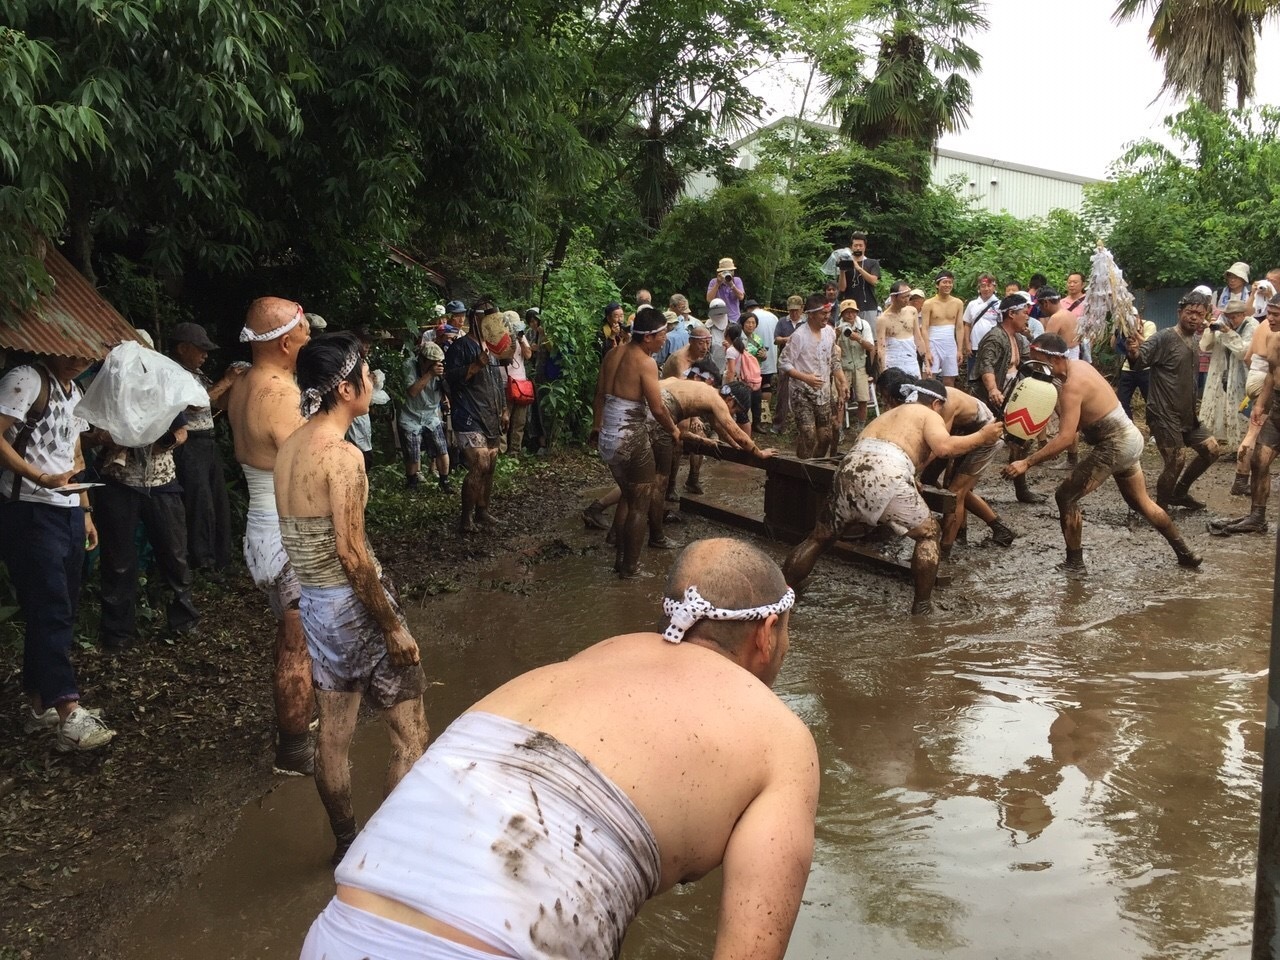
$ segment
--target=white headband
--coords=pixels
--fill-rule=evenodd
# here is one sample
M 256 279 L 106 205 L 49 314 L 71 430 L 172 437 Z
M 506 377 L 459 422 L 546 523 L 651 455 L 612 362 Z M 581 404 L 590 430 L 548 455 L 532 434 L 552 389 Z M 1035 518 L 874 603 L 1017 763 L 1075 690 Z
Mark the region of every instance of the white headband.
M 254 332 L 247 326 L 243 327 L 239 335 L 239 342 L 260 342 L 274 340 L 286 334 L 300 323 L 305 316 L 300 306 L 292 319 L 283 325 L 260 334 Z
M 904 383 L 899 389 L 900 394 L 906 403 L 915 403 L 921 393 L 936 400 L 945 403 L 947 402 L 947 398 L 933 391 L 913 383 Z
M 702 619 L 740 621 L 763 620 L 772 615 L 779 615 L 791 608 L 795 602 L 795 592 L 790 587 L 776 603 L 758 607 L 736 610 L 729 610 L 717 608 L 702 597 L 695 586 L 689 586 L 685 591 L 682 601 L 664 597 L 663 604 L 664 612 L 672 621 L 663 633 L 663 638 L 672 643 L 680 643 L 684 638 L 685 633 Z
M 333 377 L 321 388 L 309 388 L 303 392 L 300 405 L 302 415 L 308 420 L 319 410 L 324 396 L 337 387 L 343 380 L 347 378 L 360 360 L 361 352 L 358 347 L 351 351 L 339 372 Z
M 1032 345 L 1031 349 L 1036 352 L 1049 356 L 1063 358 L 1069 358 L 1069 354 L 1064 351 L 1055 351 L 1040 346 Z

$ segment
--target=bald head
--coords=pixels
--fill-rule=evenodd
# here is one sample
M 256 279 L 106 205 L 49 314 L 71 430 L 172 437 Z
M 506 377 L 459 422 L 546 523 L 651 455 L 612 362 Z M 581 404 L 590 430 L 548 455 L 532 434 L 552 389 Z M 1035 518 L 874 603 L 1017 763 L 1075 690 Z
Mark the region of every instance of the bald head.
M 270 362 L 290 368 L 295 363 L 298 352 L 309 340 L 309 325 L 300 303 L 276 297 L 262 297 L 252 302 L 247 312 L 245 326 L 248 331 L 256 336 L 268 335 L 269 339 L 251 340 L 250 344 L 255 363 Z M 279 331 L 286 327 L 290 328 L 271 337 L 272 331 Z
M 688 586 L 695 586 L 704 599 L 720 609 L 740 609 L 764 606 L 778 602 L 788 589 L 781 570 L 769 556 L 749 543 L 731 538 L 717 538 L 696 541 L 685 548 L 676 559 L 667 580 L 664 597 L 681 600 Z M 721 621 L 701 620 L 686 632 L 686 637 L 710 640 L 732 651 L 760 625 L 758 621 Z
M 295 302 L 276 297 L 263 297 L 255 300 L 250 304 L 246 317 L 245 325 L 255 334 L 263 334 L 287 324 L 301 307 Z

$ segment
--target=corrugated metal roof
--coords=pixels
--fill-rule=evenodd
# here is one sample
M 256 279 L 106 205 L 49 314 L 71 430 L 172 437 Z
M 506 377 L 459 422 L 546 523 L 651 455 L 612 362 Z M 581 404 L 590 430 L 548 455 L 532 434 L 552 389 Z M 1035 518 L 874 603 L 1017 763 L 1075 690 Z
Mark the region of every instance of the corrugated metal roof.
M 44 265 L 56 284 L 51 294 L 41 297 L 34 306 L 13 320 L 0 320 L 0 348 L 24 351 L 42 355 L 71 356 L 99 359 L 104 358 L 111 346 L 127 340 L 138 338 L 135 330 L 61 254 L 52 243 L 45 241 Z

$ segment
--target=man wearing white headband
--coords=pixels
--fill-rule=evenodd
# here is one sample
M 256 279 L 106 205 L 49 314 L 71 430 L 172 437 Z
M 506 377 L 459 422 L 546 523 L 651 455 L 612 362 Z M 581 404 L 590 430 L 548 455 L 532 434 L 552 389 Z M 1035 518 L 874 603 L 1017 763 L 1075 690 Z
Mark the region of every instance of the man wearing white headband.
M 279 448 L 304 421 L 300 406 L 300 392 L 294 378 L 298 353 L 309 340 L 309 325 L 299 303 L 268 296 L 252 302 L 239 340 L 250 345 L 254 364 L 236 380 L 222 398 L 233 434 L 235 454 L 244 472 L 250 494 L 243 554 L 254 583 L 266 593 L 277 622 L 275 650 L 274 695 L 278 729 L 277 772 L 293 775 L 311 775 L 313 763 L 308 727 L 313 711 L 309 660 L 298 610 L 299 588 L 281 541 L 274 485 L 274 465 Z
M 916 541 L 911 563 L 914 588 L 912 614 L 928 614 L 931 610 L 931 596 L 938 568 L 940 527 L 919 493 L 915 473 L 931 457 L 960 457 L 982 446 L 996 444 L 1003 432 L 1003 424 L 996 420 L 965 437 L 951 437 L 941 416 L 946 400 L 946 387 L 939 381 L 904 377 L 898 389 L 903 403 L 881 414 L 870 423 L 840 466 L 825 505 L 807 539 L 790 552 L 783 567 L 787 583 L 797 588 L 809 574 L 823 552 L 839 537 L 867 532 L 878 525 Z
M 1141 466 L 1144 438 L 1126 415 L 1112 386 L 1090 363 L 1070 356 L 1070 347 L 1061 335 L 1046 333 L 1037 338 L 1031 346 L 1032 358 L 1049 365 L 1056 380 L 1062 381 L 1058 405 L 1060 429 L 1053 439 L 1026 458 L 1013 462 L 1003 470 L 1006 477 L 1022 476 L 1031 466 L 1051 460 L 1075 444 L 1078 431 L 1092 447 L 1060 484 L 1055 492 L 1066 549 L 1066 561 L 1059 568 L 1071 574 L 1083 574 L 1082 517 L 1078 501 L 1098 488 L 1109 477 L 1113 477 L 1125 502 L 1156 528 L 1172 547 L 1181 566 L 1198 568 L 1202 559 L 1191 551 L 1167 512 L 1149 498 Z
M 562 662 L 544 666 L 512 680 L 462 714 L 430 747 L 374 815 L 336 871 L 337 894 L 315 922 L 302 949 L 302 960 L 377 958 L 573 957 L 581 960 L 616 958 L 628 927 L 648 898 L 723 866 L 715 957 L 782 960 L 800 906 L 811 863 L 820 769 L 814 740 L 802 721 L 770 690 L 788 650 L 789 609 L 794 599 L 774 561 L 751 545 L 729 538 L 694 542 L 675 559 L 665 590 L 666 628 L 612 637 Z

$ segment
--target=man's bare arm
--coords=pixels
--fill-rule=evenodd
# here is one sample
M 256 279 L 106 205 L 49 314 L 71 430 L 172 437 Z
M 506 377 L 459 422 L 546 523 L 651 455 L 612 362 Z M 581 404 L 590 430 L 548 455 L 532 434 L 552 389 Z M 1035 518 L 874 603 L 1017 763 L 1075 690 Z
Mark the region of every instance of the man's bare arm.
M 374 618 L 384 633 L 389 656 L 395 666 L 403 666 L 420 661 L 417 645 L 407 627 L 397 615 L 380 581 L 375 563 L 368 549 L 364 523 L 364 513 L 368 489 L 363 467 L 363 456 L 352 444 L 336 443 L 324 455 L 323 463 L 326 474 L 338 559 L 356 596 Z
M 772 748 L 771 755 L 780 768 L 738 819 L 728 842 L 723 861 L 723 884 L 713 960 L 780 960 L 784 956 L 811 867 L 819 777 L 817 751 L 807 730 Z
M 680 435 L 679 428 L 671 416 L 662 400 L 656 365 L 650 363 L 647 368 L 642 368 L 641 377 L 641 387 L 644 398 L 658 423 L 669 433 L 678 440 Z
M 938 458 L 946 458 L 964 455 L 981 446 L 993 444 L 1000 438 L 1003 432 L 1003 424 L 999 421 L 991 422 L 975 433 L 959 437 L 950 435 L 941 416 L 934 414 L 925 419 L 923 430 L 923 438 L 930 451 Z
M 41 472 L 17 453 L 10 443 L 4 438 L 4 434 L 18 422 L 14 417 L 0 415 L 0 467 L 27 479 L 36 486 L 51 489 L 65 485 L 78 470 L 74 470 L 55 475 Z M 80 446 L 77 442 L 77 453 Z

